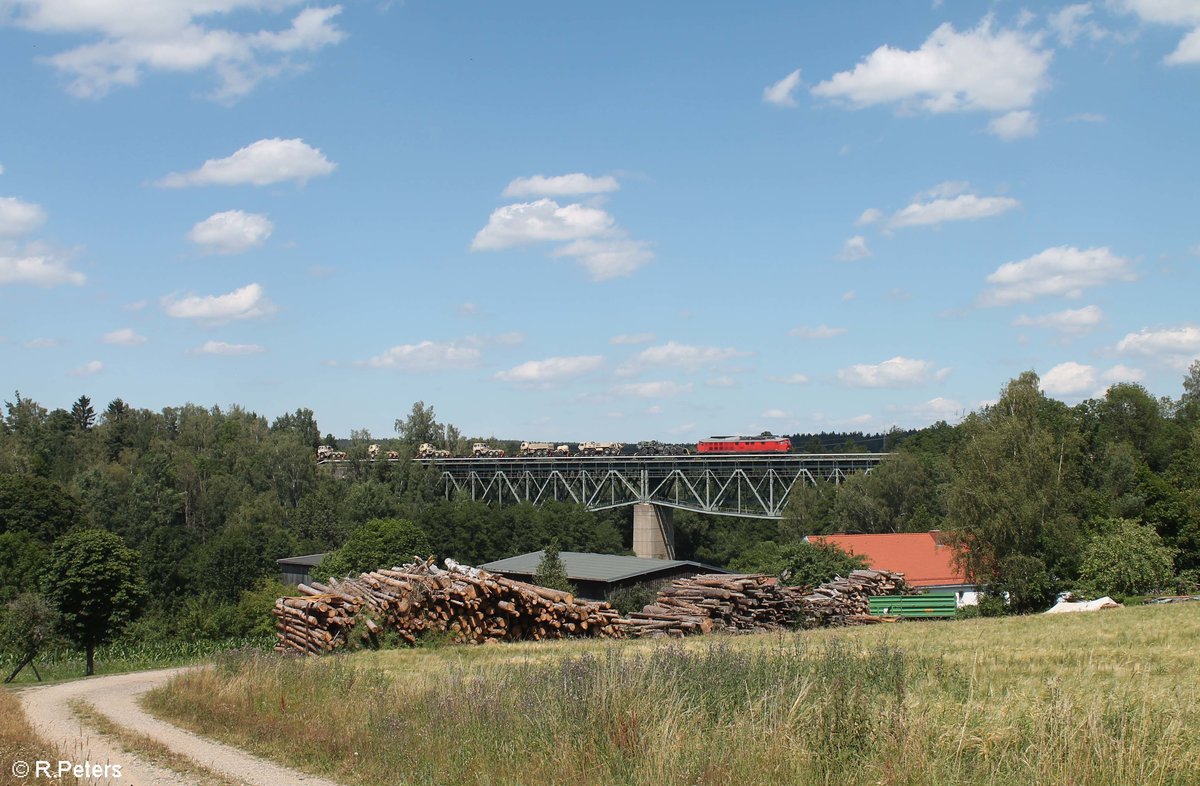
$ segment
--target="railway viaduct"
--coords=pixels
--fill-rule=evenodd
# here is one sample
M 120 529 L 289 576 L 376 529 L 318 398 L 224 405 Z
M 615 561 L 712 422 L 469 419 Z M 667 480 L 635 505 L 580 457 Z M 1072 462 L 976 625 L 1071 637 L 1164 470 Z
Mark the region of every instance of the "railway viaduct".
M 439 470 L 447 498 L 464 498 L 501 504 L 524 502 L 537 504 L 550 500 L 575 502 L 595 511 L 630 505 L 634 508 L 633 551 L 639 557 L 673 559 L 675 549 L 673 510 L 680 509 L 712 514 L 771 519 L 781 518 L 790 493 L 797 483 L 825 481 L 840 483 L 853 473 L 868 472 L 886 458 L 887 453 L 789 454 L 702 454 L 683 456 L 537 457 L 416 459 Z

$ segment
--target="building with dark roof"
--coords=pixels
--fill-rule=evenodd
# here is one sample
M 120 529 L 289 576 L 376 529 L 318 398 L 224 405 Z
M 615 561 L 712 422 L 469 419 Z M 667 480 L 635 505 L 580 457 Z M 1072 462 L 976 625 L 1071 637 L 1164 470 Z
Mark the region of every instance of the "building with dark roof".
M 281 580 L 284 584 L 293 585 L 311 582 L 311 570 L 322 563 L 327 554 L 314 554 L 284 558 L 276 560 L 282 572 Z
M 723 569 L 697 562 L 685 560 L 668 560 L 616 555 L 561 551 L 559 555 L 569 580 L 578 588 L 580 597 L 604 600 L 613 590 L 647 582 L 662 581 L 708 573 L 729 573 Z M 541 550 L 487 563 L 479 566 L 484 570 L 522 581 L 530 581 L 544 555 Z

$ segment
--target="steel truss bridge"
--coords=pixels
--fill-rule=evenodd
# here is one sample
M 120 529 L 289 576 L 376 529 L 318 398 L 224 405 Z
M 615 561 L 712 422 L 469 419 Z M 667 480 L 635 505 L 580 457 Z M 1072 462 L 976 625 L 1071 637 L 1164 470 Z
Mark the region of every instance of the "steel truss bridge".
M 812 454 L 577 457 L 417 459 L 419 463 L 439 469 L 447 498 L 502 503 L 562 501 L 584 505 L 592 511 L 642 503 L 712 514 L 779 520 L 793 488 L 799 483 L 842 482 L 851 474 L 870 471 L 889 455 L 885 453 L 852 453 L 848 454 Z

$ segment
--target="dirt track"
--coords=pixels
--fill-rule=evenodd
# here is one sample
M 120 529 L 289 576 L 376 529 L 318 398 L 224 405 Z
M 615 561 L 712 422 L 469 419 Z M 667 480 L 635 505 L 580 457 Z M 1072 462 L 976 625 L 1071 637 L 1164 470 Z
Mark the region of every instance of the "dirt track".
M 78 698 L 91 704 L 114 723 L 157 740 L 174 752 L 223 775 L 256 786 L 338 786 L 332 782 L 283 767 L 235 748 L 209 740 L 154 718 L 140 707 L 137 700 L 143 693 L 164 683 L 183 669 L 165 669 L 154 671 L 97 677 L 49 686 L 28 688 L 18 693 L 28 720 L 44 740 L 55 744 L 78 763 L 83 762 L 121 764 L 121 777 L 94 780 L 95 786 L 205 786 L 209 781 L 202 777 L 185 775 L 156 766 L 122 750 L 119 743 L 82 726 L 67 704 Z

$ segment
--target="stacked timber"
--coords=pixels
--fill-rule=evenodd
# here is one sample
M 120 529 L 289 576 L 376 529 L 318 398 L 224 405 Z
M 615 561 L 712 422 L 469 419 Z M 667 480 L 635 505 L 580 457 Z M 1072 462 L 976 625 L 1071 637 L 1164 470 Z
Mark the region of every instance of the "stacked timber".
M 879 570 L 864 570 L 853 570 L 847 578 L 838 577 L 815 588 L 803 597 L 805 627 L 845 626 L 867 624 L 893 620 L 893 618 L 876 617 L 870 614 L 869 596 L 904 594 L 909 591 L 902 574 Z
M 805 627 L 843 626 L 895 621 L 896 618 L 870 615 L 868 596 L 898 594 L 906 592 L 903 575 L 886 571 L 856 570 L 847 578 L 836 578 L 815 588 L 783 585 L 775 578 L 757 574 L 738 575 L 708 574 L 675 581 L 661 589 L 655 601 L 621 622 L 632 636 L 679 636 L 716 630 L 732 632 L 764 632 L 788 629 L 801 625 Z
M 577 636 L 622 636 L 620 614 L 606 602 L 577 601 L 570 593 L 513 580 L 446 560 L 447 570 L 441 570 L 431 560 L 418 560 L 400 567 L 373 571 L 326 584 L 299 585 L 304 597 L 279 599 L 273 609 L 277 631 L 277 650 L 304 653 L 328 652 L 350 644 L 375 644 L 388 631 L 410 644 L 427 631 L 445 632 L 454 643 L 480 644 L 527 639 L 539 640 Z

